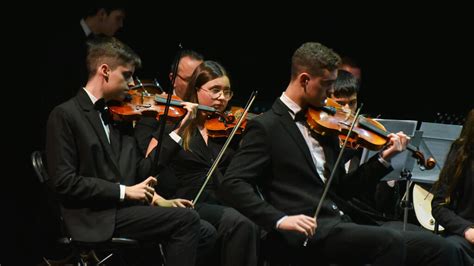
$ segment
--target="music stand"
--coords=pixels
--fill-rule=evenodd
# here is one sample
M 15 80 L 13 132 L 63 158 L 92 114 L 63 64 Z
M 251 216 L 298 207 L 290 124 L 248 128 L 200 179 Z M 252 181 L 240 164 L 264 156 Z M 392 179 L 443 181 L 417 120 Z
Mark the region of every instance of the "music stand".
M 430 155 L 437 161 L 436 165 L 433 169 L 424 171 L 418 168 L 415 168 L 412 173 L 412 181 L 428 184 L 432 184 L 437 181 L 441 170 L 444 165 L 447 156 L 452 142 L 459 137 L 462 127 L 463 126 L 456 125 L 442 124 L 426 122 L 422 122 L 420 130 L 424 132 L 419 146 L 420 151 L 424 154 L 427 159 Z

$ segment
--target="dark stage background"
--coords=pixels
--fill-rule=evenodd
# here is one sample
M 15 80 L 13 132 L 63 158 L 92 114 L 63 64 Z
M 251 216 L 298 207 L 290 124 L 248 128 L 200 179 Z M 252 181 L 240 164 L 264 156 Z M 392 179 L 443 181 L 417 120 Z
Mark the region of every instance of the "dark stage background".
M 468 18 L 461 7 L 432 6 L 416 8 L 410 5 L 362 6 L 318 6 L 317 1 L 307 4 L 301 3 L 271 4 L 272 6 L 258 6 L 254 3 L 215 3 L 212 12 L 205 3 L 188 4 L 184 3 L 161 4 L 148 1 L 129 1 L 124 27 L 116 36 L 132 47 L 142 58 L 144 67 L 135 73 L 142 79 L 157 78 L 162 84 L 166 84 L 169 67 L 180 42 L 186 48 L 200 51 L 206 58 L 221 62 L 230 71 L 232 86 L 235 91 L 234 104 L 245 102 L 251 91 L 257 88 L 260 92 L 255 106 L 257 111 L 267 109 L 286 87 L 289 80 L 291 54 L 305 41 L 318 41 L 332 48 L 341 55 L 349 56 L 357 61 L 362 70 L 362 84 L 359 100 L 365 104 L 363 112 L 387 118 L 426 121 L 434 121 L 437 113 L 466 114 L 474 105 L 470 66 L 472 54 L 472 41 L 468 41 Z M 46 226 L 41 218 L 43 200 L 29 160 L 32 150 L 43 149 L 43 132 L 46 121 L 44 115 L 47 111 L 40 101 L 36 101 L 34 107 L 40 111 L 31 113 L 30 129 L 31 135 L 21 149 L 20 166 L 16 168 L 14 183 L 23 189 L 21 198 L 15 192 L 7 193 L 5 205 L 12 215 L 6 222 L 15 229 L 11 230 L 7 226 L 7 237 L 13 234 L 18 250 L 24 255 L 20 258 L 28 263 L 37 262 L 45 245 L 43 231 Z M 47 70 L 47 74 L 38 78 L 42 85 L 46 79 L 55 78 L 55 66 L 49 64 L 44 45 L 49 45 L 49 36 L 57 34 L 60 28 L 76 27 L 85 3 L 64 2 L 60 4 L 49 4 L 33 11 L 39 17 L 26 26 L 28 34 L 36 35 L 26 42 L 41 59 L 40 67 Z M 49 96 L 47 87 L 35 85 L 34 92 L 40 98 Z

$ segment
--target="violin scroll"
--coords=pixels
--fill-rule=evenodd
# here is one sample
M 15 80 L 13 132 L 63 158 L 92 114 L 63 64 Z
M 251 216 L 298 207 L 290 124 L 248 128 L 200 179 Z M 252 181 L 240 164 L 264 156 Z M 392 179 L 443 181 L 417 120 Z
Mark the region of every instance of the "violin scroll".
M 207 119 L 204 126 L 205 126 L 208 132 L 208 136 L 214 138 L 223 137 L 227 137 L 233 129 L 235 127 L 236 127 L 238 122 L 243 115 L 245 110 L 239 107 L 232 107 L 231 110 L 227 111 L 223 113 L 216 113 Z M 237 130 L 235 134 L 241 134 L 245 129 L 247 121 L 246 120 L 246 116 Z
M 423 170 L 430 170 L 434 168 L 436 164 L 436 160 L 432 157 L 429 157 L 426 161 L 423 153 L 417 150 L 418 151 L 413 152 L 412 156 L 416 159 L 418 164 L 420 165 L 420 169 Z

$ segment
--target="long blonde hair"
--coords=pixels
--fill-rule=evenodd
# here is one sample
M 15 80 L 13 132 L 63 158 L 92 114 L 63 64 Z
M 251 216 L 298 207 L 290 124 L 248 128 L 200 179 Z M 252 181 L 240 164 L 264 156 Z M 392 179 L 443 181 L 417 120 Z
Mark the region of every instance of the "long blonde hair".
M 224 68 L 218 63 L 210 60 L 206 60 L 197 67 L 192 74 L 191 79 L 188 85 L 185 96 L 184 95 L 183 100 L 189 102 L 198 103 L 198 99 L 197 92 L 203 85 L 210 81 L 221 77 L 228 76 Z M 183 149 L 188 151 L 191 137 L 197 127 L 198 124 L 204 122 L 202 121 L 203 117 L 198 115 L 197 118 L 190 123 L 184 130 L 182 138 L 183 140 Z

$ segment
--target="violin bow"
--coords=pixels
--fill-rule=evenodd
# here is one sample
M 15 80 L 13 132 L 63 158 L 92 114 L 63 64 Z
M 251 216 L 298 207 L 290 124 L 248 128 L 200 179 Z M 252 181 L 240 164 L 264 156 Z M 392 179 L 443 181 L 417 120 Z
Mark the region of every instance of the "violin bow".
M 179 50 L 177 54 L 176 55 L 175 62 L 173 66 L 173 73 L 171 81 L 171 84 L 169 88 L 167 98 L 166 100 L 164 113 L 160 121 L 159 130 L 158 143 L 156 148 L 155 155 L 152 166 L 153 173 L 157 171 L 158 164 L 160 155 L 161 154 L 162 140 L 164 135 L 164 131 L 171 101 L 172 96 L 175 82 L 177 74 L 178 68 L 179 63 L 183 49 L 181 43 L 177 46 L 179 46 Z
M 351 126 L 348 132 L 343 144 L 339 153 L 336 161 L 331 172 L 331 174 L 325 185 L 321 198 L 317 206 L 317 208 L 313 217 L 317 219 L 321 209 L 323 203 L 330 187 L 332 181 L 334 177 L 338 166 L 340 162 L 348 140 L 353 130 L 353 128 L 357 121 L 358 120 L 360 111 L 363 105 L 362 102 L 360 106 L 361 107 L 359 107 L 351 124 Z M 306 247 L 309 240 L 308 236 L 303 244 L 302 245 Z
M 233 137 L 236 133 L 240 126 L 242 122 L 245 118 L 258 93 L 258 91 L 253 91 L 247 103 L 243 114 L 238 121 L 236 125 L 231 132 L 227 138 L 227 139 L 220 151 L 218 155 L 214 161 L 207 174 L 206 173 L 206 178 L 204 182 L 196 196 L 192 202 L 193 202 L 194 205 L 199 199 L 205 187 L 209 181 L 214 172 L 218 165 Z

